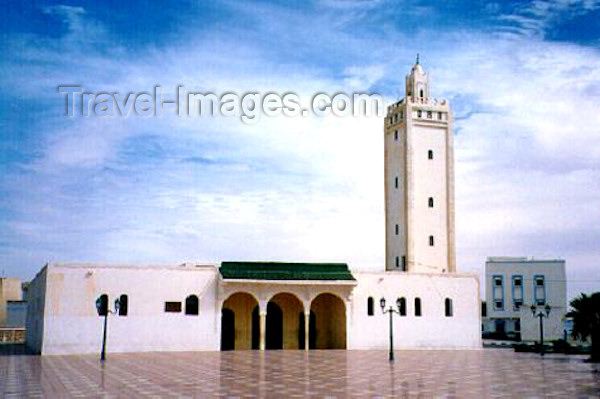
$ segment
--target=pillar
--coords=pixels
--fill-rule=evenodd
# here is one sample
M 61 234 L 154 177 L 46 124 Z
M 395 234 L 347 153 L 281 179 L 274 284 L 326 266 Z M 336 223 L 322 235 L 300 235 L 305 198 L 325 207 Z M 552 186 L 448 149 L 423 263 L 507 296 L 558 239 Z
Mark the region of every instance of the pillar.
M 260 334 L 259 335 L 260 339 L 259 344 L 259 350 L 264 351 L 266 347 L 266 311 L 260 310 L 259 313 L 259 330 Z
M 307 307 L 305 303 L 304 308 L 304 323 L 305 335 L 304 333 L 305 342 L 304 347 L 305 345 L 305 350 L 307 351 L 309 350 L 309 346 L 310 320 L 310 302 Z

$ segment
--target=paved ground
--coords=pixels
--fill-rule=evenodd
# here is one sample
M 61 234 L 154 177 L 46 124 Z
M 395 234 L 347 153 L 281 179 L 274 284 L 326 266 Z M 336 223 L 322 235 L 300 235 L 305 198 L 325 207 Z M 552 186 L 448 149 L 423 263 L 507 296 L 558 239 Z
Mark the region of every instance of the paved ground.
M 106 363 L 102 367 L 97 356 L 30 356 L 17 353 L 0 355 L 0 397 L 114 397 L 133 398 L 149 396 L 160 397 L 203 397 L 320 398 L 443 397 L 447 398 L 484 397 L 600 397 L 600 366 L 586 363 L 581 356 L 548 355 L 542 359 L 537 354 L 519 353 L 503 349 L 485 349 L 478 351 L 397 351 L 395 365 L 388 364 L 386 351 L 268 351 L 169 353 L 110 354 Z

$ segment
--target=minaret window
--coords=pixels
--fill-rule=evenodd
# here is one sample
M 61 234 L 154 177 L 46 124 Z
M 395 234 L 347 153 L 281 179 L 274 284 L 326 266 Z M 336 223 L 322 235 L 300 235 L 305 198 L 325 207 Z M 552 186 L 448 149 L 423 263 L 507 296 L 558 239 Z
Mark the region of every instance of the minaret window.
M 431 160 L 433 159 L 433 150 L 428 150 L 428 159 Z
M 401 266 L 400 265 L 399 257 L 397 255 L 395 258 L 395 266 L 397 267 Z
M 448 317 L 452 317 L 453 315 L 453 306 L 452 299 L 448 298 L 446 298 L 445 301 L 445 316 Z
M 368 316 L 373 316 L 374 314 L 374 302 L 373 297 L 369 297 L 368 300 Z
M 438 117 L 438 120 L 442 120 L 442 113 L 440 112 L 437 113 Z
M 434 206 L 434 201 L 433 197 L 429 197 L 428 202 L 428 204 L 429 208 L 433 208 Z
M 395 234 L 398 235 L 399 233 L 399 226 L 397 223 L 395 226 Z
M 415 316 L 419 317 L 422 315 L 421 308 L 421 299 L 418 297 L 416 297 L 414 301 L 414 310 Z
M 429 236 L 429 244 L 430 246 L 434 246 L 434 236 Z
M 398 132 L 397 129 L 394 133 L 394 140 L 396 140 L 397 142 L 398 138 Z
M 406 266 L 406 256 L 402 256 L 402 271 L 407 271 Z
M 424 97 L 424 93 L 422 89 L 420 91 L 420 97 L 423 98 Z
M 399 186 L 399 181 L 398 177 L 395 177 L 395 188 L 397 189 Z

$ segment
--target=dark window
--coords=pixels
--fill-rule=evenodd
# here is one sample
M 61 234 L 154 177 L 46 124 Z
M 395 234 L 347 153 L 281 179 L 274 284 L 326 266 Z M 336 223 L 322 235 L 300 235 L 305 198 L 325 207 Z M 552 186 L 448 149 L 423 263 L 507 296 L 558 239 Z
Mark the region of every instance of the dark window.
M 416 297 L 414 301 L 414 308 L 415 316 L 419 317 L 422 315 L 421 308 L 421 299 L 418 297 Z
M 108 295 L 104 294 L 102 294 L 97 300 L 98 315 L 101 316 L 106 316 L 108 313 Z
M 432 111 L 427 111 L 427 117 L 428 119 L 432 119 Z
M 487 305 L 485 301 L 483 301 L 481 305 L 481 316 L 483 317 L 487 317 Z
M 496 300 L 495 303 L 495 309 L 498 310 L 502 310 L 503 308 L 503 300 Z
M 502 278 L 500 277 L 496 277 L 494 280 L 496 286 L 502 286 Z
M 399 308 L 400 316 L 406 316 L 407 308 L 406 304 L 406 300 L 404 297 L 400 297 L 402 298 L 399 298 Z
M 445 301 L 445 316 L 448 317 L 452 317 L 453 315 L 453 308 L 452 299 L 448 298 L 446 298 Z
M 398 177 L 395 177 L 395 188 L 397 189 L 399 186 L 399 181 Z
M 428 159 L 431 160 L 433 159 L 433 150 L 428 150 Z
M 397 129 L 394 133 L 394 140 L 396 140 L 397 142 L 398 138 L 398 132 Z
M 518 319 L 514 321 L 514 328 L 516 332 L 520 332 L 521 330 L 520 319 Z
M 128 295 L 124 294 L 122 294 L 119 298 L 119 313 L 118 311 L 119 316 L 127 316 L 128 314 Z
M 181 312 L 181 308 L 182 306 L 181 302 L 165 302 L 165 312 Z
M 422 89 L 420 91 L 420 97 L 423 98 L 424 97 L 424 93 Z
M 434 236 L 429 236 L 429 244 L 430 246 L 434 246 Z
M 369 297 L 368 300 L 368 316 L 373 316 L 374 314 L 374 302 L 373 297 Z
M 188 315 L 198 315 L 199 313 L 199 301 L 197 296 L 195 295 L 191 295 L 186 298 L 185 305 L 185 314 Z
M 437 113 L 438 117 L 438 120 L 442 120 L 442 113 L 440 112 Z
M 514 278 L 514 285 L 517 286 L 521 286 L 522 284 L 522 280 L 519 278 Z
M 434 207 L 434 201 L 433 197 L 429 197 L 428 201 L 428 205 L 431 209 L 432 208 Z
M 400 266 L 400 261 L 398 256 L 396 256 L 395 259 L 395 266 L 398 267 Z
M 420 118 L 422 117 L 422 112 L 423 111 L 419 110 L 417 112 L 417 117 Z
M 395 226 L 395 234 L 398 235 L 399 233 L 399 226 L 397 223 Z
M 406 271 L 406 256 L 402 256 L 402 271 Z

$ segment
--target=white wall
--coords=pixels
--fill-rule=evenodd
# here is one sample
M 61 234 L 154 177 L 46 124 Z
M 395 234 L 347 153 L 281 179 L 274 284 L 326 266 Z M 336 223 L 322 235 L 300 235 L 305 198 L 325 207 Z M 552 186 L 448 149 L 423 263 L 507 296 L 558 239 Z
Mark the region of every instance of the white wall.
M 110 308 L 114 310 L 114 300 L 122 294 L 129 295 L 128 316 L 109 315 L 108 325 L 107 352 L 119 352 L 208 350 L 218 350 L 220 345 L 220 310 L 216 309 L 216 289 L 217 269 L 213 267 L 152 267 L 140 268 L 123 266 L 119 267 L 93 267 L 82 265 L 50 265 L 47 270 L 46 309 L 44 320 L 44 339 L 42 354 L 99 353 L 102 345 L 103 318 L 97 315 L 95 301 L 102 293 L 109 296 Z M 192 294 L 199 296 L 199 316 L 185 315 L 185 298 Z M 182 313 L 164 313 L 165 301 L 182 301 Z
M 26 326 L 26 344 L 29 349 L 36 353 L 41 353 L 43 344 L 44 316 L 46 285 L 47 266 L 44 266 L 31 282 L 27 291 L 27 295 L 26 299 L 27 303 Z
M 354 272 L 358 284 L 354 291 L 349 321 L 350 331 L 348 345 L 348 349 L 389 349 L 389 314 L 383 314 L 379 305 L 380 297 L 386 297 L 387 305 L 395 306 L 397 297 L 405 297 L 407 301 L 407 315 L 403 318 L 394 313 L 394 343 L 396 349 L 481 349 L 481 323 L 479 301 L 479 282 L 477 276 L 458 274 L 443 274 L 433 275 L 396 272 L 364 273 Z M 453 317 L 445 317 L 445 298 L 451 298 L 453 302 Z M 414 313 L 414 297 L 421 297 L 422 317 L 416 317 Z M 370 296 L 375 300 L 375 316 L 367 316 L 367 301 Z

